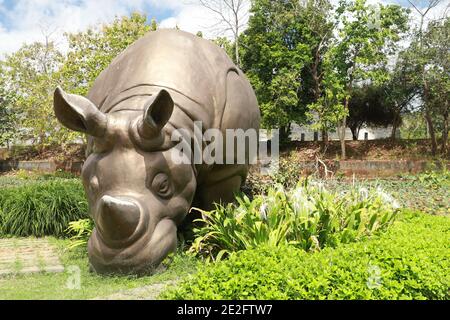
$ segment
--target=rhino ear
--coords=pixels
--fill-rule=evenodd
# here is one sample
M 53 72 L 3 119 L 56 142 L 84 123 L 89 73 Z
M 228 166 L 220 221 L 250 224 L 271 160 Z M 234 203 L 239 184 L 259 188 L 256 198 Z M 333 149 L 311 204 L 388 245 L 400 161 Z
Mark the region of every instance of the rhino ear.
M 103 136 L 105 132 L 107 124 L 107 116 L 96 108 L 97 107 L 88 99 L 78 95 L 70 94 L 66 93 L 58 86 L 54 93 L 54 111 L 57 118 L 63 125 L 72 130 L 82 132 L 97 137 Z
M 174 107 L 174 103 L 168 91 L 162 89 L 156 96 L 152 96 L 147 103 L 145 107 L 142 121 L 139 128 L 139 132 L 142 137 L 147 138 L 151 138 L 159 134 L 159 133 L 166 124 L 170 118 L 173 112 Z

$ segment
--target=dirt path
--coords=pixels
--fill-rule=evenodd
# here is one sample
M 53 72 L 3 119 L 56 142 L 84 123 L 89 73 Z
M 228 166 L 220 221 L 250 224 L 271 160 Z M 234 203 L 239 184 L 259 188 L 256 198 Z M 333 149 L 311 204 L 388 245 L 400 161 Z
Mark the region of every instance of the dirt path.
M 175 280 L 170 280 L 141 287 L 136 288 L 128 290 L 124 290 L 105 297 L 96 297 L 91 300 L 156 300 L 163 291 L 169 287 L 174 286 L 181 280 L 179 279 L 173 279 Z

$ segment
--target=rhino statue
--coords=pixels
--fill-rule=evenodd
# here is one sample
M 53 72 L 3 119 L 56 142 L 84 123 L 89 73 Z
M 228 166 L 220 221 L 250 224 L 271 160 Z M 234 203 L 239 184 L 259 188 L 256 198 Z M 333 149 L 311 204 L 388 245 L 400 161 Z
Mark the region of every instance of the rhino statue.
M 260 116 L 258 104 L 253 89 L 240 69 L 236 67 L 223 50 L 208 40 L 177 30 L 158 30 L 147 34 L 122 52 L 97 78 L 87 97 L 66 93 L 59 86 L 54 93 L 54 112 L 60 123 L 69 129 L 88 134 L 87 158 L 83 166 L 81 175 L 89 206 L 89 212 L 95 222 L 95 227 L 87 245 L 91 269 L 99 273 L 146 273 L 158 266 L 177 247 L 177 228 L 184 220 L 192 206 L 209 209 L 217 202 L 226 203 L 232 201 L 234 194 L 245 180 L 248 170 L 248 162 L 237 164 L 178 162 L 174 161 L 174 153 L 180 153 L 171 137 L 175 130 L 183 129 L 189 133 L 194 132 L 194 122 L 201 122 L 202 130 L 217 129 L 224 133 L 227 129 L 259 130 Z M 190 146 L 206 144 L 191 134 L 187 139 Z

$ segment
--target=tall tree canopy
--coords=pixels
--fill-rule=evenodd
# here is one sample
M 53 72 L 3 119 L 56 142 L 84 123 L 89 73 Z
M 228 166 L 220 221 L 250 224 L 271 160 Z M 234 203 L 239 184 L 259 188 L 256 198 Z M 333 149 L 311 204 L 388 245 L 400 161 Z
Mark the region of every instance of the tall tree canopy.
M 279 128 L 281 140 L 286 139 L 289 135 L 291 121 L 301 122 L 305 114 L 305 107 L 300 103 L 299 96 L 301 81 L 301 72 L 307 62 L 311 60 L 311 51 L 305 40 L 305 23 L 296 12 L 298 1 L 291 0 L 285 1 L 255 0 L 252 5 L 248 28 L 242 38 L 242 44 L 245 49 L 242 58 L 243 68 L 256 91 L 262 114 L 262 125 L 267 128 Z
M 366 0 L 341 0 L 337 12 L 338 27 L 337 32 L 338 34 L 331 49 L 332 62 L 346 93 L 343 100 L 344 109 L 347 114 L 352 88 L 358 83 L 369 81 L 380 83 L 388 79 L 385 66 L 388 61 L 390 55 L 396 51 L 398 42 L 402 39 L 402 35 L 407 31 L 408 10 L 398 5 L 383 5 L 373 6 L 368 4 Z M 344 160 L 346 156 L 345 143 L 345 130 L 347 126 L 347 118 L 344 114 L 338 131 L 341 142 L 341 156 Z

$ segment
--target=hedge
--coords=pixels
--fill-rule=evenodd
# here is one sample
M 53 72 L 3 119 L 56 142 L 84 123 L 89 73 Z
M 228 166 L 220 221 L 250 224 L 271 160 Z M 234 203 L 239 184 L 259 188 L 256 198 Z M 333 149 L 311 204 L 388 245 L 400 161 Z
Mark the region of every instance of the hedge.
M 317 253 L 308 253 L 292 247 L 275 248 L 267 246 L 252 250 L 243 251 L 232 254 L 229 259 L 200 266 L 197 274 L 183 281 L 178 288 L 163 293 L 162 298 L 171 299 L 450 299 L 450 292 L 450 218 L 409 213 L 399 221 L 395 222 L 388 232 L 366 241 L 344 245 L 335 249 L 327 248 Z

